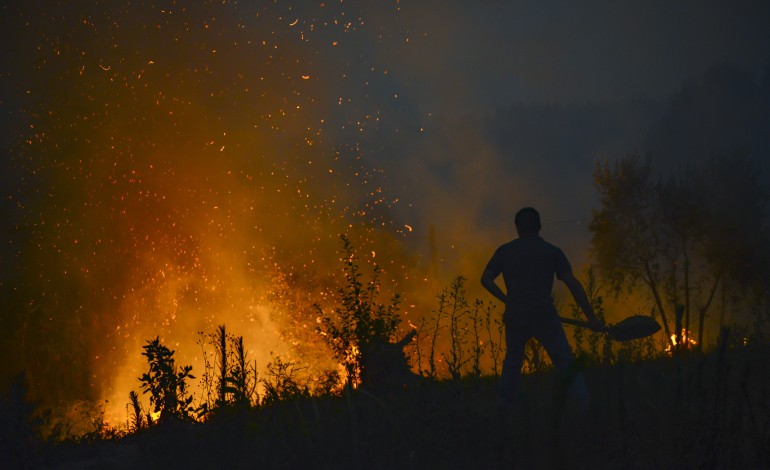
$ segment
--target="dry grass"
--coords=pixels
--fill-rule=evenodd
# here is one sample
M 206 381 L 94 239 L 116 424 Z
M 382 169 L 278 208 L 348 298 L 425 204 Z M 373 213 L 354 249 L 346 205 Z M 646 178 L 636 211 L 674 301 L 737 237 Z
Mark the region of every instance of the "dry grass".
M 555 468 L 766 468 L 770 463 L 770 410 L 766 398 L 770 392 L 770 373 L 764 365 L 768 350 L 767 346 L 718 351 L 705 355 L 696 354 L 609 366 L 593 366 L 584 371 L 593 394 L 593 409 L 583 414 L 562 401 L 554 375 L 548 372 L 524 376 L 520 400 L 510 409 L 498 406 L 496 380 L 491 377 L 440 382 L 430 381 L 385 397 L 359 391 L 337 397 L 322 397 L 280 401 L 271 405 L 224 413 L 205 423 L 173 423 L 148 429 L 116 440 L 89 445 L 62 444 L 46 449 L 41 462 L 66 468 L 79 462 L 104 463 L 117 468 L 407 468 L 481 468 L 486 467 Z

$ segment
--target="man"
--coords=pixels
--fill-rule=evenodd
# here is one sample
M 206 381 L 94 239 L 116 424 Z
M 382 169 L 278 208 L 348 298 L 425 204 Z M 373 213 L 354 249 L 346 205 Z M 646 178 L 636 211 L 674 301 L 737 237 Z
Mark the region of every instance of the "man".
M 567 286 L 576 302 L 585 314 L 592 329 L 596 331 L 605 331 L 606 327 L 595 314 L 582 285 L 574 276 L 570 265 L 562 250 L 539 237 L 541 226 L 539 213 L 533 208 L 525 207 L 515 215 L 515 224 L 519 237 L 497 249 L 484 270 L 481 279 L 482 285 L 495 297 L 505 304 L 503 319 L 505 327 L 506 349 L 500 385 L 501 398 L 504 403 L 511 403 L 520 378 L 524 349 L 528 340 L 533 337 L 541 343 L 564 380 L 570 382 L 570 395 L 584 406 L 588 403 L 588 394 L 582 374 L 572 374 L 574 357 L 552 300 L 553 280 L 555 276 Z M 505 286 L 505 293 L 494 281 L 502 273 Z

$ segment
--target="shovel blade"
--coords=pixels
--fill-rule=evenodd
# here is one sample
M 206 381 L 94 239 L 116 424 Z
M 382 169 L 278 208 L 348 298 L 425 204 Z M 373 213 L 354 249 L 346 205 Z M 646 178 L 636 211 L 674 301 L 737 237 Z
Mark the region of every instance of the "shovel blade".
M 608 332 L 613 339 L 617 341 L 627 341 L 641 338 L 649 336 L 659 331 L 661 327 L 656 320 L 649 316 L 639 315 L 634 315 L 623 320 L 609 328 Z

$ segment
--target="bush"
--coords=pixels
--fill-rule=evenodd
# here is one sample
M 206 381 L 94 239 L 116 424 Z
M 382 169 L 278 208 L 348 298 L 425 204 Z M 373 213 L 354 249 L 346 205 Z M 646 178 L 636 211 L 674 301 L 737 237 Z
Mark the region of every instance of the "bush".
M 184 366 L 178 371 L 173 358 L 174 352 L 161 344 L 158 337 L 144 345 L 142 355 L 147 357 L 150 370 L 140 377 L 144 393 L 150 393 L 150 401 L 155 413 L 159 413 L 159 421 L 164 421 L 170 418 L 190 419 L 193 411 L 192 404 L 192 396 L 187 395 L 187 380 L 196 378 L 190 374 L 192 366 Z
M 365 284 L 361 281 L 361 274 L 351 242 L 342 234 L 341 239 L 343 247 L 342 251 L 345 275 L 345 285 L 337 291 L 342 305 L 335 309 L 333 313 L 326 313 L 316 304 L 322 324 L 319 330 L 332 350 L 335 358 L 344 367 L 346 384 L 351 387 L 356 387 L 360 384 L 362 376 L 366 374 L 365 368 L 367 352 L 375 349 L 378 344 L 390 343 L 395 336 L 401 319 L 398 314 L 400 297 L 396 294 L 389 305 L 377 304 L 377 296 L 380 290 L 379 276 L 381 269 L 375 264 L 370 281 Z

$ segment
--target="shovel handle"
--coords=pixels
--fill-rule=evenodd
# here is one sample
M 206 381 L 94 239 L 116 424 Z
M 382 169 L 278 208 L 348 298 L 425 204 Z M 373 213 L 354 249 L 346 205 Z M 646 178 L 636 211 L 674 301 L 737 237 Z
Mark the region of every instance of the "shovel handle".
M 560 321 L 563 323 L 575 326 L 584 327 L 589 328 L 590 326 L 588 322 L 564 317 L 559 317 Z
M 560 316 L 559 318 L 561 322 L 567 324 L 575 326 L 587 328 L 591 329 L 591 325 L 586 321 L 578 320 L 570 318 L 562 317 Z M 614 336 L 611 331 L 609 327 L 604 327 L 606 328 L 602 332 L 611 334 L 609 336 Z

